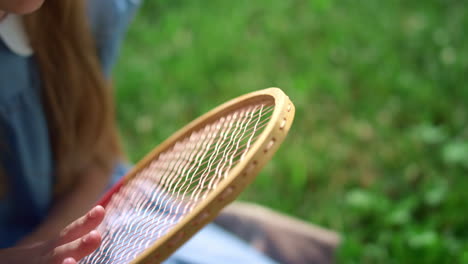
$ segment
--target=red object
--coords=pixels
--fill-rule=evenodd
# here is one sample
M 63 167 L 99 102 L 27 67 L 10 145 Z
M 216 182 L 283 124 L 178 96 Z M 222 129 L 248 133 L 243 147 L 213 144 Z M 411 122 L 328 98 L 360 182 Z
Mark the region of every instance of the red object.
M 97 204 L 102 206 L 105 208 L 106 206 L 109 202 L 114 193 L 118 192 L 120 188 L 124 185 L 125 177 L 124 177 L 118 181 L 101 199 Z

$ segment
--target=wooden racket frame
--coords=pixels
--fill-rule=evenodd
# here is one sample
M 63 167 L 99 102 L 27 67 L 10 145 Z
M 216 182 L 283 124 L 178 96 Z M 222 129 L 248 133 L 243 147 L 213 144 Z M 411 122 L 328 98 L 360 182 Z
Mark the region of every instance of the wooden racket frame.
M 280 88 L 269 88 L 244 95 L 231 100 L 217 107 L 196 119 L 175 133 L 153 150 L 144 158 L 118 183 L 110 190 L 100 203 L 105 206 L 113 195 L 118 189 L 135 176 L 160 154 L 168 150 L 177 142 L 189 136 L 193 132 L 212 122 L 227 113 L 240 107 L 262 102 L 271 102 L 275 107 L 268 123 L 242 161 L 232 168 L 227 178 L 220 182 L 218 188 L 209 193 L 207 197 L 169 231 L 152 245 L 134 259 L 130 264 L 152 264 L 162 262 L 205 225 L 212 221 L 227 204 L 233 201 L 254 178 L 275 153 L 286 136 L 293 121 L 295 108 L 287 95 Z

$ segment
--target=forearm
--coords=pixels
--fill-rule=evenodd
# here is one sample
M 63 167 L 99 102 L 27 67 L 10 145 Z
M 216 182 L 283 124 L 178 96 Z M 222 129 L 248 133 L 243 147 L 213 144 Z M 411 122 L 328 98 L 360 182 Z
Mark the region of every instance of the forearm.
M 72 191 L 68 193 L 55 202 L 47 217 L 35 231 L 21 242 L 21 244 L 26 244 L 49 239 L 56 236 L 60 230 L 90 209 L 96 202 L 99 197 L 103 192 L 109 181 L 109 176 L 104 174 L 101 170 L 95 169 L 90 169 L 82 176 L 77 184 Z

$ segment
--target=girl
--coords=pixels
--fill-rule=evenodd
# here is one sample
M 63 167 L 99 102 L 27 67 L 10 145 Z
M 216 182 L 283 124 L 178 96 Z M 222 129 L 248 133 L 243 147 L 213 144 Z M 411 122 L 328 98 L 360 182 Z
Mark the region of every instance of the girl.
M 41 0 L 0 0 L 0 249 L 19 245 L 30 245 L 38 241 L 49 241 L 32 246 L 7 249 L 0 251 L 0 259 L 9 263 L 72 263 L 96 249 L 100 242 L 100 235 L 93 230 L 100 222 L 104 214 L 103 208 L 96 208 L 57 235 L 66 225 L 90 208 L 109 183 L 111 172 L 116 170 L 121 157 L 113 115 L 113 108 L 109 84 L 105 76 L 114 60 L 119 38 L 137 5 L 135 1 L 114 1 L 102 0 L 90 2 L 71 0 L 50 0 L 45 3 Z M 39 10 L 29 15 L 19 16 L 36 10 L 43 5 Z
M 73 263 L 96 249 L 100 242 L 100 234 L 93 230 L 102 220 L 105 211 L 99 207 L 92 210 L 83 218 L 63 229 L 69 223 L 85 212 L 96 202 L 107 186 L 124 173 L 120 148 L 116 129 L 110 84 L 107 77 L 115 60 L 120 40 L 130 19 L 138 5 L 137 0 L 0 0 L 0 152 L 0 248 L 6 248 L 0 254 L 2 260 L 8 259 L 8 263 Z M 173 256 L 167 263 L 185 262 L 218 263 L 219 259 L 227 257 L 237 263 L 273 263 L 269 259 L 213 225 L 206 228 L 191 242 Z M 216 256 L 209 252 L 209 245 L 224 242 L 229 252 L 218 251 Z
M 96 207 L 71 224 L 66 225 L 86 212 L 98 199 L 105 189 L 125 173 L 114 117 L 111 86 L 108 78 L 115 60 L 120 42 L 127 26 L 139 4 L 139 0 L 0 0 L 0 249 L 0 259 L 8 263 L 72 264 L 95 250 L 100 244 L 100 234 L 93 230 L 102 220 L 105 213 L 103 207 Z M 275 262 L 215 225 L 209 225 L 173 255 L 166 263 L 273 263 Z M 211 246 L 224 245 L 216 250 L 211 251 Z

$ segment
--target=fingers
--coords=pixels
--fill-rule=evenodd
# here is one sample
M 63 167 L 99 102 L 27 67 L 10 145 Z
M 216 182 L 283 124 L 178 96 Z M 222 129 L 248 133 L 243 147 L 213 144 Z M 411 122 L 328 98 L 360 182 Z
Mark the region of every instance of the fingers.
M 96 206 L 84 216 L 75 221 L 64 229 L 57 240 L 38 243 L 24 247 L 13 248 L 7 251 L 0 251 L 0 263 L 27 263 L 50 264 L 77 264 L 77 262 L 97 249 L 101 242 L 101 235 L 94 229 L 102 222 L 105 212 L 103 206 Z
M 51 259 L 50 263 L 57 264 L 74 264 L 78 261 L 84 257 L 88 255 L 98 248 L 101 242 L 101 235 L 97 231 L 93 230 L 81 238 L 66 244 L 60 246 L 54 249 L 50 257 Z
M 92 230 L 96 228 L 102 221 L 106 212 L 102 206 L 97 206 L 92 209 L 84 216 L 78 219 L 72 223 L 62 230 L 59 236 L 58 240 L 55 244 L 55 247 L 62 245 L 75 240 L 83 236 L 88 233 Z
M 76 264 L 79 260 L 88 255 L 98 248 L 101 242 L 101 236 L 98 232 L 94 230 L 102 221 L 105 215 L 105 209 L 101 206 L 97 206 L 92 209 L 84 216 L 78 219 L 63 229 L 58 238 L 55 242 L 47 243 L 49 246 L 45 247 L 52 251 L 47 256 L 48 261 L 45 263 L 60 264 Z

